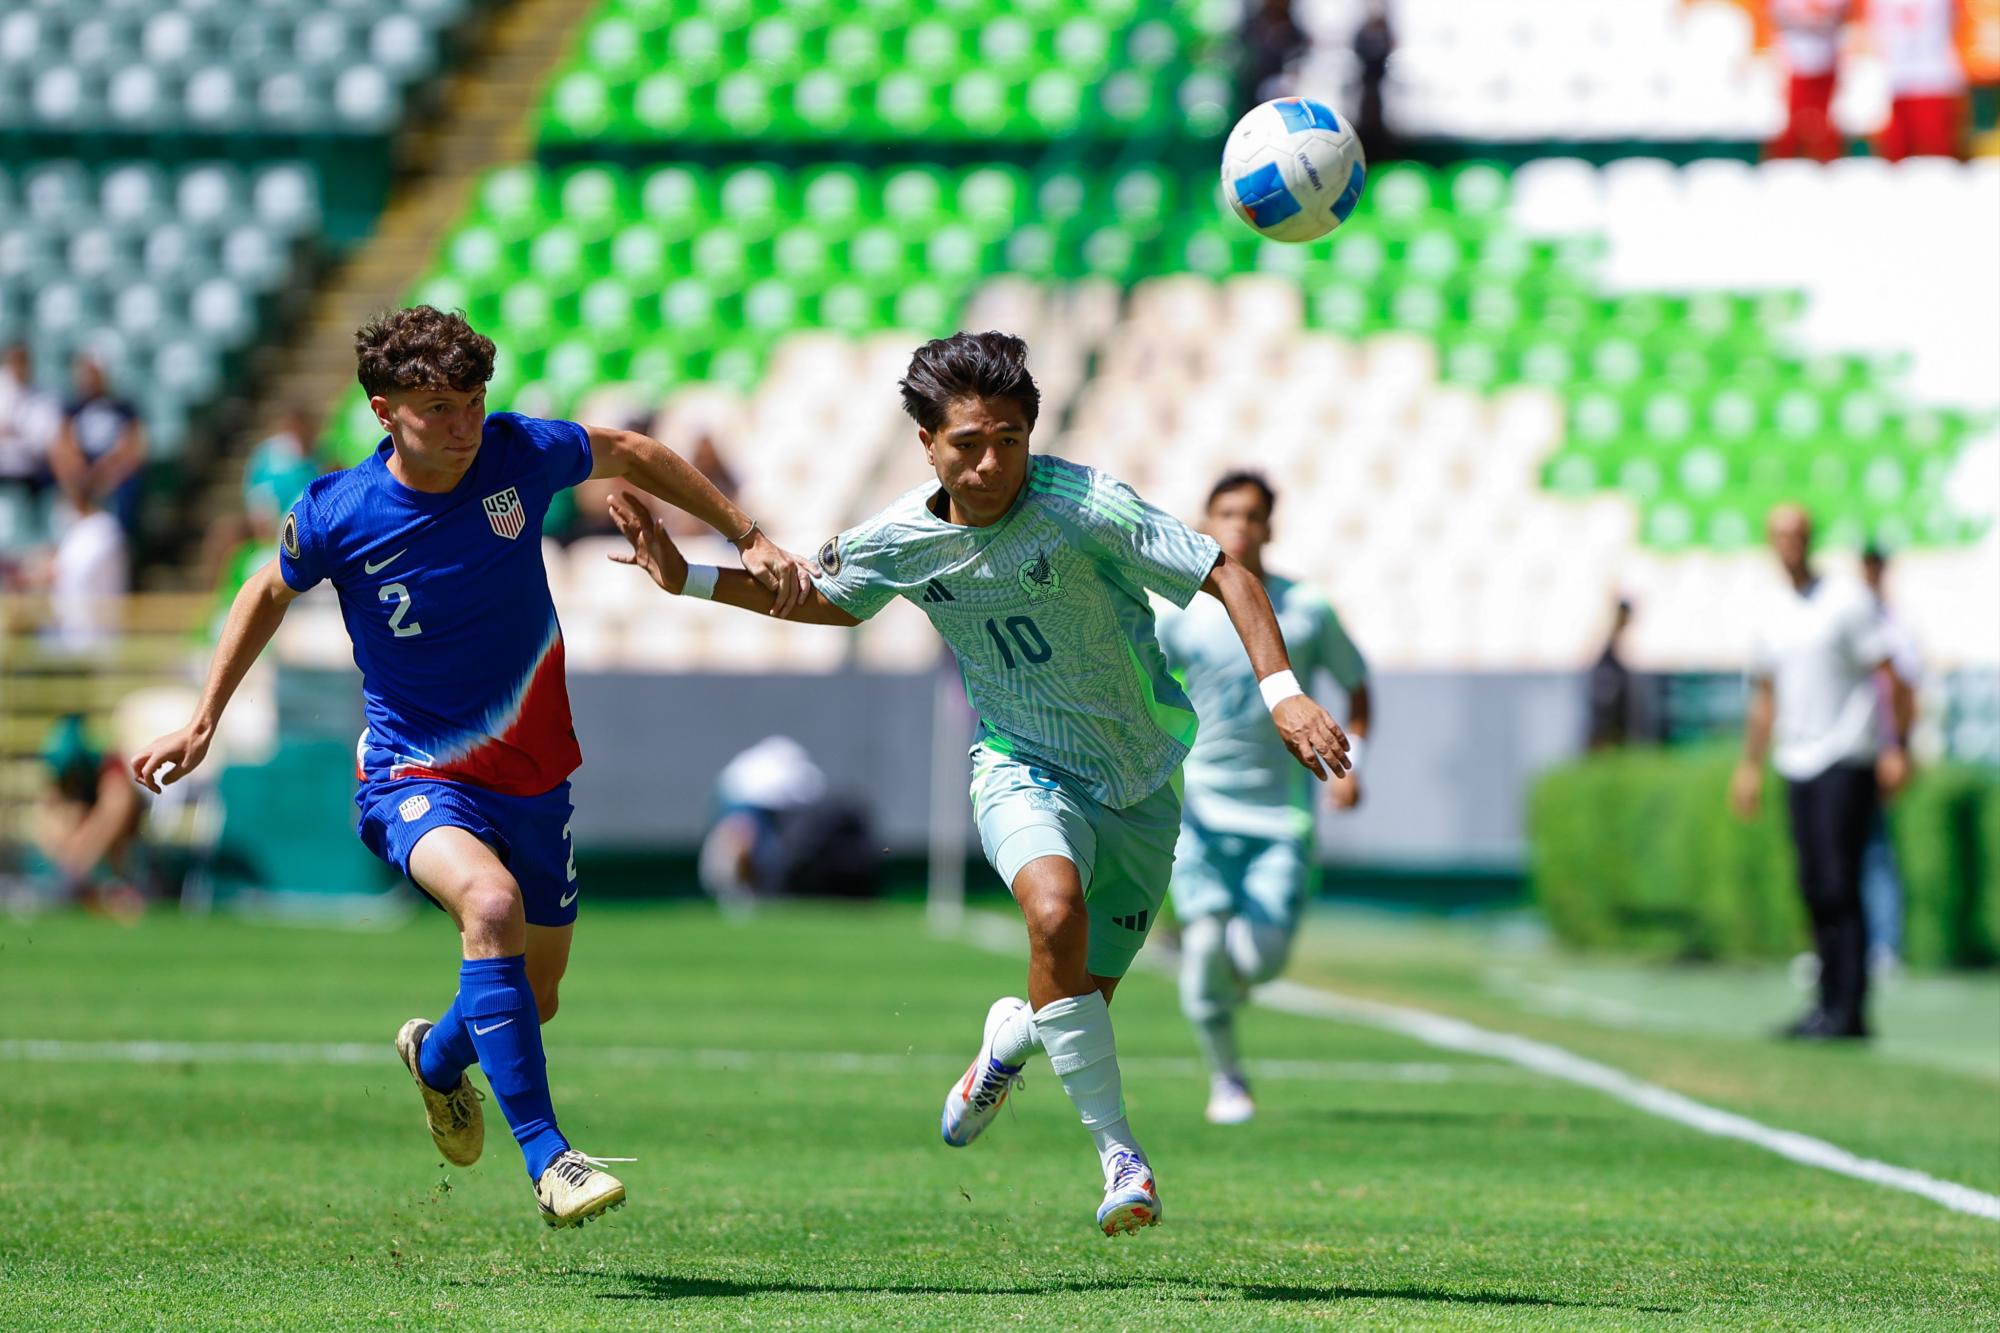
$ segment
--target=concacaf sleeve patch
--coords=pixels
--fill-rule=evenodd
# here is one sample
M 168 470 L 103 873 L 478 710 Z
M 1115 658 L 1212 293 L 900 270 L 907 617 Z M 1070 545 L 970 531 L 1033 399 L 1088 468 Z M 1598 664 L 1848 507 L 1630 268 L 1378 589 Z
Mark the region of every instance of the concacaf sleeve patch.
M 818 551 L 816 561 L 822 573 L 829 577 L 837 576 L 840 566 L 839 543 L 838 537 L 828 538 Z
M 281 539 L 284 552 L 293 560 L 300 558 L 300 549 L 295 512 L 288 512 L 283 526 Z

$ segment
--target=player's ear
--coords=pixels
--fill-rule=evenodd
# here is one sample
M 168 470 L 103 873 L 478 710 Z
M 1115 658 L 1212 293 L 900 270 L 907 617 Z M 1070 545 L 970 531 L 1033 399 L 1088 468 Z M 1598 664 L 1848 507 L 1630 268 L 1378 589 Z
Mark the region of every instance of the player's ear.
M 927 458 L 934 463 L 933 436 L 928 428 L 920 426 L 918 432 L 919 440 L 924 449 Z
M 391 420 L 389 404 L 385 395 L 372 395 L 369 400 L 369 406 L 374 413 L 379 424 L 385 433 L 391 433 Z

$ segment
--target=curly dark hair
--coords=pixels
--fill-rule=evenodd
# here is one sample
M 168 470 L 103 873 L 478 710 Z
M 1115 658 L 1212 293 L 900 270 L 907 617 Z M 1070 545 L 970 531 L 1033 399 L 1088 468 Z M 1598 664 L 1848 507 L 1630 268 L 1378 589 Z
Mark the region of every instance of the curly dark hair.
M 474 330 L 460 312 L 444 312 L 426 304 L 382 313 L 361 328 L 355 335 L 358 380 L 370 398 L 398 390 L 447 389 L 464 392 L 483 386 L 492 376 L 496 349 L 493 341 Z
M 1038 417 L 1040 392 L 1026 366 L 1027 346 L 1020 337 L 998 332 L 973 333 L 961 332 L 948 338 L 931 340 L 918 348 L 900 385 L 906 413 L 926 430 L 935 431 L 943 425 L 951 402 L 964 398 L 1011 398 L 1021 406 L 1030 429 Z

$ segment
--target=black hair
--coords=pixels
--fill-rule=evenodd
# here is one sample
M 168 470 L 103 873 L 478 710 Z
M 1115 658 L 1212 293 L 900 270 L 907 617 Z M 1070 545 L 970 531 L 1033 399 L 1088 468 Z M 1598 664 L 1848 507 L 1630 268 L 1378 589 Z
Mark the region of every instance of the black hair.
M 1869 564 L 1886 567 L 1888 560 L 1888 554 L 1882 545 L 1872 541 L 1865 545 L 1860 553 L 1860 561 L 1865 565 Z
M 1273 514 L 1277 497 L 1273 488 L 1262 472 L 1246 469 L 1235 469 L 1226 473 L 1212 486 L 1205 508 L 1212 508 L 1216 500 L 1226 493 L 1245 487 L 1253 487 L 1261 493 L 1265 501 L 1267 519 Z
M 1026 365 L 1027 347 L 1021 337 L 991 331 L 982 333 L 959 332 L 948 338 L 930 340 L 916 350 L 900 386 L 905 412 L 926 430 L 935 431 L 944 424 L 951 402 L 967 398 L 1009 398 L 1019 404 L 1031 429 L 1039 414 L 1040 392 Z

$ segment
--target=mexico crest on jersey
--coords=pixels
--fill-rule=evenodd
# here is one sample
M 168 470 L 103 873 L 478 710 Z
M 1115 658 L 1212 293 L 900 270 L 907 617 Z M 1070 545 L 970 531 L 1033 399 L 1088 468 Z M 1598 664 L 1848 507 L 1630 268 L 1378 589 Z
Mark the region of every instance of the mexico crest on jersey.
M 525 527 L 526 514 L 515 487 L 509 487 L 501 492 L 485 497 L 482 502 L 485 513 L 493 532 L 497 535 L 510 540 L 519 536 Z
M 1019 582 L 1022 589 L 1033 602 L 1041 602 L 1059 595 L 1062 589 L 1061 578 L 1048 553 L 1044 551 L 1035 558 L 1023 563 L 1019 570 Z

